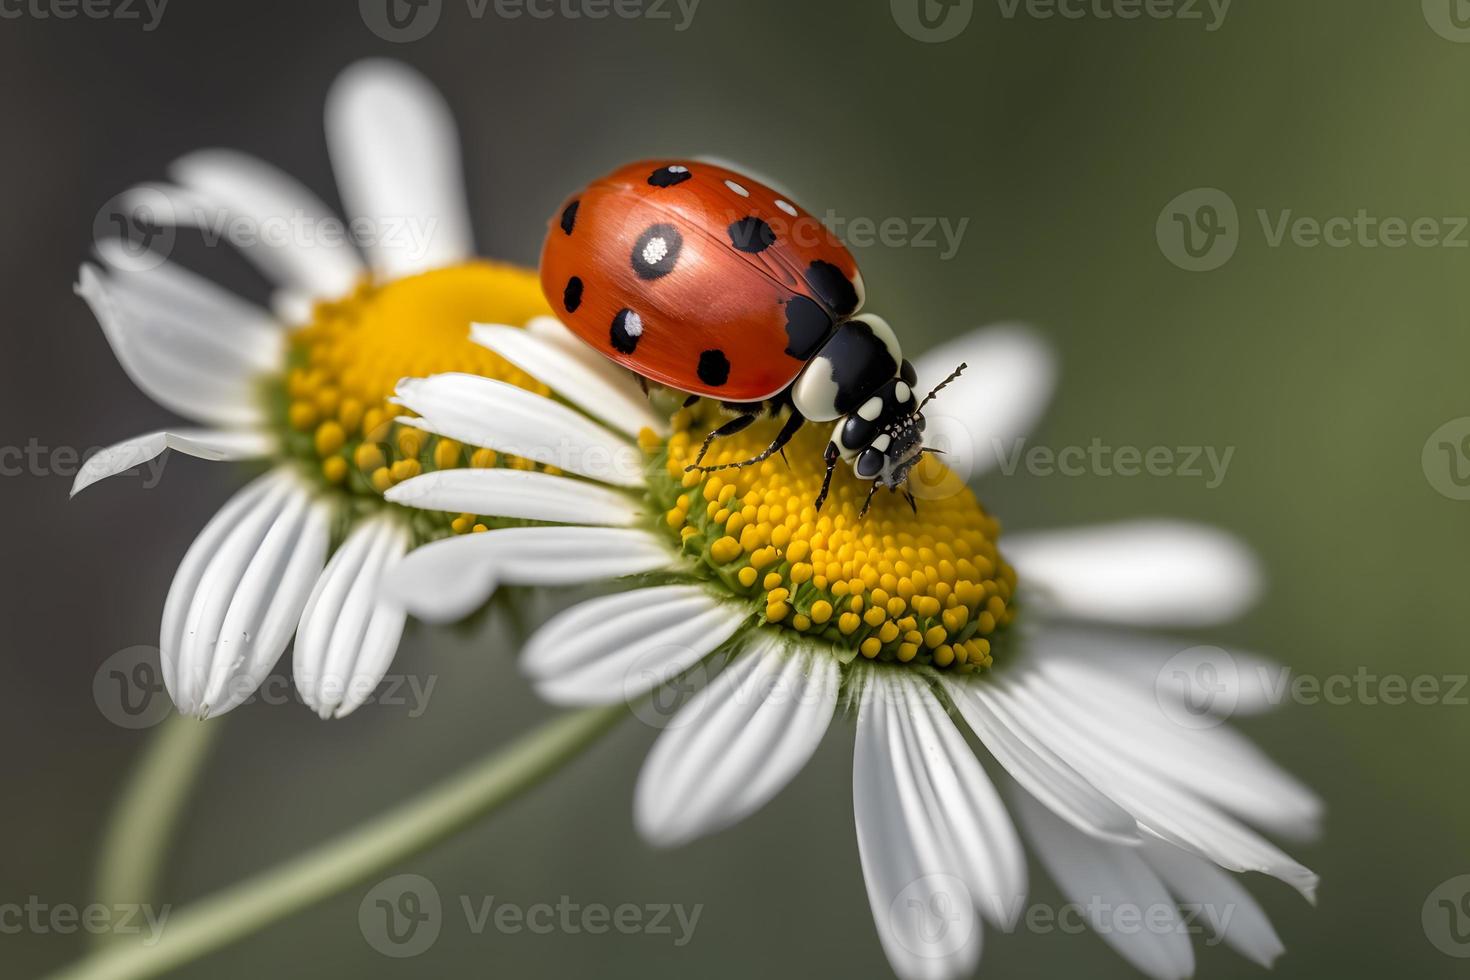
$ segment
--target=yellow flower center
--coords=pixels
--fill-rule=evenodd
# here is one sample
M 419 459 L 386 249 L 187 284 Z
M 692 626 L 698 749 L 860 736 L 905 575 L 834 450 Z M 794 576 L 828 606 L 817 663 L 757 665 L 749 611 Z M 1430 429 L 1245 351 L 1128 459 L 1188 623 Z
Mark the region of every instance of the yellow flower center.
M 550 390 L 491 351 L 469 340 L 470 325 L 477 322 L 519 325 L 549 312 L 535 272 L 506 264 L 475 261 L 381 284 L 365 283 L 344 299 L 316 304 L 311 322 L 292 334 L 287 370 L 277 403 L 289 453 L 311 462 L 326 482 L 363 497 L 378 498 L 391 486 L 426 471 L 461 466 L 535 468 L 531 462 L 465 446 L 393 421 L 408 411 L 388 402 L 400 378 L 447 372 L 466 372 L 501 380 L 546 396 Z M 487 526 L 470 514 L 454 517 L 450 527 L 459 534 Z
M 769 623 L 832 641 L 841 650 L 873 660 L 965 670 L 990 666 L 993 636 L 1013 620 L 1016 575 L 997 550 L 999 526 L 968 489 L 933 456 L 924 456 L 911 482 L 926 489 L 915 514 L 901 495 L 879 491 L 865 517 L 858 517 L 870 486 L 840 463 L 821 514 L 813 506 L 824 475 L 825 428 L 806 425 L 786 447 L 786 461 L 777 456 L 756 465 L 713 473 L 687 472 L 707 432 L 723 420 L 708 402 L 675 413 L 672 435 L 664 442 L 645 429 L 639 445 L 657 461 L 650 492 L 664 517 L 663 524 L 702 572 L 757 603 Z M 704 464 L 715 465 L 749 459 L 771 443 L 780 421 L 768 418 L 714 444 Z

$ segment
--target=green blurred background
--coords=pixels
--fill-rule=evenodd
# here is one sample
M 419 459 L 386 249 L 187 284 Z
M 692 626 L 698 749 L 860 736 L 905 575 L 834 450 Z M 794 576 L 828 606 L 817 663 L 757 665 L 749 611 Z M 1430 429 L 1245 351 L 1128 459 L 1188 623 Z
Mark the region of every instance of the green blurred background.
M 534 263 L 546 217 L 568 190 L 627 159 L 665 154 L 724 156 L 782 180 L 817 215 L 969 221 L 957 255 L 908 243 L 856 248 L 871 299 L 916 350 L 989 320 L 1030 321 L 1052 338 L 1063 362 L 1060 393 L 1035 439 L 1046 445 L 1235 447 L 1222 485 L 1181 477 L 991 477 L 981 495 L 1012 529 L 1163 513 L 1213 522 L 1252 542 L 1271 573 L 1263 601 L 1245 620 L 1203 638 L 1267 652 L 1304 674 L 1464 675 L 1468 504 L 1436 491 L 1448 474 L 1420 462 L 1431 432 L 1470 412 L 1466 241 L 1458 247 L 1272 244 L 1258 216 L 1433 218 L 1446 236 L 1470 213 L 1470 40 L 1448 17 L 1461 0 L 1237 0 L 1223 20 L 1167 18 L 1039 17 L 996 0 L 976 0 L 958 36 L 930 43 L 903 31 L 908 0 L 702 0 L 684 31 L 672 19 L 472 18 L 462 0 L 446 0 L 440 25 L 413 44 L 376 38 L 353 3 L 171 3 L 152 32 L 135 21 L 44 18 L 15 6 L 0 21 L 4 318 L 3 443 L 91 447 L 164 424 L 170 417 L 130 386 L 71 284 L 102 202 L 195 146 L 232 145 L 274 161 L 335 203 L 320 127 L 323 96 L 336 71 L 364 54 L 414 63 L 448 94 L 462 127 L 472 203 L 484 253 Z M 358 931 L 359 888 L 177 973 L 186 977 L 336 976 L 888 976 L 862 888 L 850 812 L 851 725 L 837 724 L 807 771 L 767 809 L 733 830 L 675 852 L 651 852 L 631 832 L 631 786 L 654 731 L 632 720 L 532 797 L 396 871 L 427 875 L 453 910 L 435 946 L 415 959 L 386 959 Z M 0 729 L 6 749 L 0 827 L 0 902 L 85 903 L 105 814 L 149 736 L 110 725 L 90 694 L 94 672 L 116 650 L 152 642 L 176 560 L 237 479 L 225 466 L 175 459 L 156 490 L 117 480 L 68 503 L 65 474 L 3 479 L 5 654 L 0 660 Z M 1297 705 L 1240 726 L 1328 800 L 1325 839 L 1290 849 L 1324 878 L 1315 911 L 1272 880 L 1251 881 L 1289 947 L 1279 976 L 1452 977 L 1467 965 L 1436 950 L 1421 924 L 1421 907 L 1437 884 L 1470 871 L 1466 705 Z M 411 630 L 397 669 L 438 679 L 427 712 L 372 707 L 331 725 L 295 705 L 252 705 L 228 715 L 174 846 L 159 901 L 185 902 L 295 852 L 449 774 L 545 715 L 513 668 L 514 643 L 493 628 L 473 636 Z M 680 949 L 667 936 L 472 934 L 456 911 L 459 894 L 511 902 L 702 903 L 694 939 Z M 1235 255 L 1213 272 L 1183 271 L 1156 237 L 1156 219 L 1175 196 L 1200 186 L 1223 190 L 1239 210 Z M 997 977 L 1136 976 L 1094 936 L 988 935 L 982 973 Z M 0 933 L 0 974 L 31 976 L 81 953 L 83 936 Z M 1263 972 L 1220 948 L 1199 950 L 1200 977 L 1251 977 Z M 263 295 L 241 266 L 213 270 L 241 292 Z M 1033 861 L 1034 900 L 1058 901 Z

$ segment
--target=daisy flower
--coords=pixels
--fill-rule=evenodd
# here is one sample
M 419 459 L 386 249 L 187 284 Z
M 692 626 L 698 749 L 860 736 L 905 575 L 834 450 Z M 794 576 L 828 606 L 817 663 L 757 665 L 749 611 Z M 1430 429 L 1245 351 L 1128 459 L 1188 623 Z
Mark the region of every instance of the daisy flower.
M 673 716 L 650 751 L 635 788 L 635 825 L 652 845 L 673 846 L 732 825 L 768 802 L 804 766 L 836 715 L 855 715 L 854 816 L 859 856 L 880 943 L 895 972 L 904 979 L 968 976 L 979 961 L 983 925 L 1016 929 L 1028 891 L 1023 835 L 1066 897 L 1109 945 L 1151 978 L 1192 975 L 1191 907 L 1243 956 L 1268 965 L 1283 947 L 1258 904 L 1230 873 L 1264 872 L 1312 898 L 1318 878 L 1261 833 L 1309 838 L 1321 814 L 1316 796 L 1174 685 L 1155 683 L 1169 658 L 1188 645 L 1140 632 L 1138 628 L 1207 626 L 1234 617 L 1256 596 L 1258 572 L 1250 553 L 1223 533 L 1178 522 L 1152 521 L 1007 536 L 953 469 L 926 455 L 910 485 L 920 499 L 916 514 L 900 496 L 880 493 L 867 517 L 858 516 L 869 488 L 841 467 L 823 511 L 815 510 L 826 433 L 807 425 L 787 447 L 786 458 L 710 473 L 687 469 L 720 413 L 706 401 L 678 410 L 666 426 L 648 423 L 648 401 L 630 379 L 548 317 L 523 328 L 479 324 L 473 339 L 553 388 L 557 399 L 464 373 L 405 380 L 397 390 L 408 424 L 455 441 L 539 460 L 565 473 L 457 469 L 414 477 L 388 490 L 388 500 L 433 511 L 464 510 L 532 523 L 429 544 L 409 554 L 385 579 L 387 591 L 424 619 L 451 620 L 481 605 L 498 584 L 552 586 L 616 578 L 629 587 L 561 610 L 529 639 L 520 664 L 540 695 L 557 705 L 637 704 L 654 689 L 713 675 Z M 929 436 L 974 472 L 1033 422 L 1051 389 L 1051 356 L 1032 332 L 1009 326 L 976 332 L 918 359 L 919 379 L 941 379 L 961 360 L 971 369 L 945 392 Z M 707 465 L 745 460 L 769 444 L 779 420 L 765 420 L 715 444 Z M 1236 713 L 1267 707 L 1269 693 L 1235 684 L 1229 700 Z M 999 774 L 999 788 L 967 741 L 973 734 Z
M 222 289 L 155 251 L 141 254 L 123 240 L 98 242 L 97 263 L 83 265 L 77 288 L 96 316 L 120 364 L 141 390 L 190 424 L 133 437 L 91 457 L 76 478 L 72 494 L 171 449 L 205 459 L 263 462 L 267 471 L 235 495 L 204 528 L 180 564 L 164 605 L 159 645 L 164 681 L 180 713 L 202 717 L 224 713 L 251 697 L 295 636 L 293 674 L 301 699 L 324 718 L 346 716 L 371 694 L 392 661 L 406 620 L 402 607 L 380 596 L 380 576 L 411 545 L 484 526 L 474 514 L 415 514 L 385 503 L 384 492 L 409 477 L 453 467 L 527 467 L 534 465 L 401 425 L 387 401 L 403 376 L 457 370 L 546 393 L 545 387 L 466 336 L 472 321 L 520 323 L 547 312 L 534 272 L 475 258 L 453 124 L 444 102 L 421 76 L 398 64 L 369 60 L 344 71 L 329 95 L 324 124 L 338 185 L 354 221 L 346 226 L 303 185 L 261 161 L 225 149 L 195 152 L 173 163 L 170 183 L 136 187 L 121 197 L 125 211 L 147 214 L 170 238 L 178 226 L 223 232 L 276 286 L 271 312 Z

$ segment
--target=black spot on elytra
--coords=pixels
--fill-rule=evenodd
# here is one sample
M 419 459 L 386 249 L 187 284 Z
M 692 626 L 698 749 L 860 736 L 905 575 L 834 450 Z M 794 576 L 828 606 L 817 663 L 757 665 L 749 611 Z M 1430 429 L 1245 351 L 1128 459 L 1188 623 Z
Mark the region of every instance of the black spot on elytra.
M 573 200 L 566 206 L 561 215 L 560 220 L 560 226 L 564 233 L 568 235 L 572 234 L 579 206 L 579 200 Z
M 578 276 L 571 276 L 567 283 L 563 295 L 564 307 L 568 313 L 574 313 L 581 304 L 583 292 L 583 282 Z
M 733 246 L 740 251 L 753 254 L 760 253 L 775 243 L 775 233 L 766 222 L 755 216 L 748 216 L 732 223 L 727 230 Z
M 660 223 L 648 227 L 637 239 L 631 253 L 632 268 L 642 280 L 656 280 L 674 270 L 682 247 L 682 235 L 672 224 Z
M 676 185 L 690 179 L 693 174 L 686 168 L 675 170 L 668 166 L 655 169 L 647 179 L 648 184 L 655 187 L 664 188 Z
M 814 260 L 805 273 L 806 280 L 817 296 L 826 306 L 839 316 L 848 316 L 856 310 L 858 303 L 858 297 L 854 285 L 836 266 L 821 260 Z
M 723 386 L 729 378 L 730 364 L 724 352 L 716 349 L 702 352 L 699 359 L 697 373 L 700 380 L 705 384 L 711 387 Z
M 785 352 L 790 356 L 803 361 L 808 360 L 816 351 L 831 330 L 832 322 L 824 308 L 818 303 L 805 295 L 795 295 L 785 303 L 786 321 L 785 325 L 788 341 Z
M 611 324 L 610 339 L 615 350 L 629 356 L 634 353 L 641 337 L 643 327 L 641 319 L 634 311 L 624 308 L 617 313 Z

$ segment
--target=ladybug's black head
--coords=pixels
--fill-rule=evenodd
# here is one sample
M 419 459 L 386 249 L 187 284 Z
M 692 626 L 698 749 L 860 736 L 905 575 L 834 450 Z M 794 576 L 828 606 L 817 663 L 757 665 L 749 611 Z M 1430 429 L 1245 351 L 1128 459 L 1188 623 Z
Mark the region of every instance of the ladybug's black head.
M 900 404 L 895 404 L 893 412 L 880 418 L 881 425 L 880 434 L 871 445 L 860 453 L 854 466 L 857 475 L 891 490 L 897 489 L 905 484 L 911 471 L 925 451 L 923 440 L 926 423 L 922 410 L 944 387 L 959 376 L 968 365 L 962 364 L 916 405 L 911 397 Z M 905 370 L 912 371 L 911 364 L 904 362 Z

